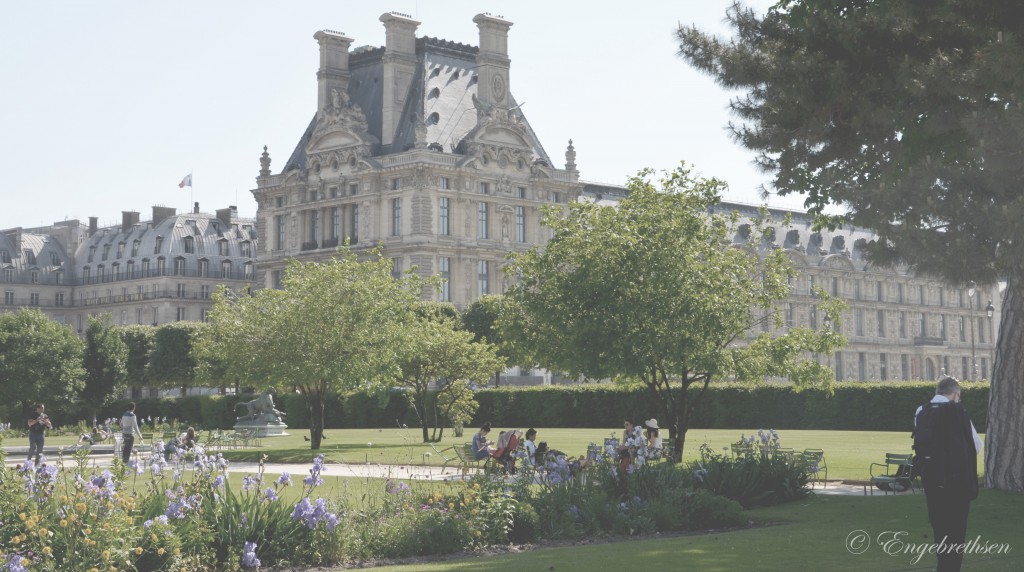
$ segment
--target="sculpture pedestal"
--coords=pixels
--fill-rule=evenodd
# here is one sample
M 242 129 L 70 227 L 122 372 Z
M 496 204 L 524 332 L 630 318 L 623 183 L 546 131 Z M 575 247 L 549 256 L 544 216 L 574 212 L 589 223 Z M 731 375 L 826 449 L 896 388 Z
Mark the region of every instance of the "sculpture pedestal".
M 288 425 L 281 421 L 249 420 L 244 421 L 238 421 L 233 427 L 235 431 L 242 432 L 254 432 L 257 437 L 273 437 L 290 435 L 285 431 Z

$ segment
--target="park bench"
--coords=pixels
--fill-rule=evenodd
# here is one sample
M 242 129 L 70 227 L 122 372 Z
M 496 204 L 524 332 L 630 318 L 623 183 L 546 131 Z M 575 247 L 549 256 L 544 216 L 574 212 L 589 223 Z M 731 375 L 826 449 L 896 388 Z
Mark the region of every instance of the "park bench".
M 824 453 L 822 449 L 805 449 L 801 455 L 807 471 L 809 481 L 814 489 L 814 482 L 820 480 L 824 489 L 827 485 L 828 469 Z

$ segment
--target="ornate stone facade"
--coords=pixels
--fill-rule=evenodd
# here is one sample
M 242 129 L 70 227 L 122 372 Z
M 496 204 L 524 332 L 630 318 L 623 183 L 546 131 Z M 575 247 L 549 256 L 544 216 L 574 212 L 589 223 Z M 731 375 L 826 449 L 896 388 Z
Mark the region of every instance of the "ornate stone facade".
M 317 112 L 280 174 L 271 174 L 265 153 L 254 193 L 258 206 L 257 223 L 261 235 L 258 276 L 261 287 L 277 287 L 288 259 L 327 260 L 346 240 L 359 252 L 383 243 L 385 255 L 395 259 L 396 273 L 415 267 L 422 275 L 439 274 L 446 284 L 434 297 L 463 307 L 484 293 L 502 293 L 507 284 L 502 272 L 506 254 L 546 242 L 551 231 L 541 225 L 542 206 L 567 203 L 580 195 L 574 150 L 566 170 L 555 168 L 510 92 L 507 35 L 511 22 L 485 14 L 474 17 L 480 32 L 480 48 L 414 35 L 419 23 L 402 14 L 390 13 L 380 16 L 386 31 L 386 47 L 349 51 L 352 39 L 324 30 L 315 34 L 321 50 Z

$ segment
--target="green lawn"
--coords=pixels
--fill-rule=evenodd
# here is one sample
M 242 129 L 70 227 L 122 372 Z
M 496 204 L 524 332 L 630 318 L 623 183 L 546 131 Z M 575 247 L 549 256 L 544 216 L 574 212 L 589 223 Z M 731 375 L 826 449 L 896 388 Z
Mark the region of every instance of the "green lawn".
M 886 452 L 911 453 L 911 441 L 909 433 L 899 432 L 803 430 L 784 430 L 779 432 L 782 446 L 800 450 L 807 448 L 820 448 L 825 450 L 829 479 L 865 480 L 868 476 L 868 466 L 883 459 Z M 324 453 L 328 462 L 423 465 L 442 465 L 442 457 L 420 441 L 420 431 L 413 429 L 390 429 L 360 429 L 328 430 L 319 453 Z M 315 454 L 304 439 L 309 431 L 296 429 L 288 436 L 263 439 L 261 447 L 224 449 L 225 457 L 237 461 L 258 461 L 264 454 L 271 463 L 309 463 Z M 548 442 L 549 446 L 572 455 L 582 455 L 590 442 L 600 443 L 614 431 L 621 435 L 621 429 L 554 429 L 538 428 L 538 440 Z M 684 454 L 685 461 L 698 458 L 700 445 L 706 441 L 716 452 L 728 453 L 723 449 L 743 435 L 755 434 L 757 429 L 693 429 L 687 433 Z M 437 450 L 471 441 L 472 432 L 468 429 L 462 438 L 452 437 L 447 431 L 443 443 L 435 445 Z M 73 444 L 76 440 L 70 437 L 47 438 L 47 444 Z M 6 446 L 28 446 L 27 438 L 4 440 Z M 490 435 L 494 441 L 502 428 L 495 428 Z M 443 454 L 454 458 L 453 452 L 449 451 Z
M 803 570 L 883 571 L 888 570 L 933 570 L 935 563 L 934 556 L 925 554 L 915 565 L 912 554 L 888 555 L 874 540 L 887 531 L 906 532 L 905 543 L 929 542 L 931 535 L 923 495 L 907 495 L 896 497 L 815 497 L 803 502 L 748 511 L 755 522 L 775 525 L 737 531 L 556 548 L 542 548 L 527 552 L 482 558 L 474 558 L 379 568 L 382 572 L 451 571 L 624 570 L 772 571 Z M 972 507 L 968 533 L 969 539 L 980 535 L 982 543 L 1010 545 L 1009 553 L 993 555 L 974 554 L 966 556 L 964 569 L 974 571 L 999 571 L 1024 570 L 1024 526 L 1018 517 L 1024 510 L 1024 495 L 984 491 Z M 846 547 L 847 537 L 855 530 L 863 530 L 873 538 L 865 553 L 854 555 Z

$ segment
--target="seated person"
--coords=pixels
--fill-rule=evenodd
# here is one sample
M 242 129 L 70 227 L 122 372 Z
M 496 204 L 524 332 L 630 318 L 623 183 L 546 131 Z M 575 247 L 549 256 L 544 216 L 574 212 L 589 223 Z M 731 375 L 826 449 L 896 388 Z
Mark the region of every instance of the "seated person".
M 191 450 L 195 448 L 196 444 L 196 440 L 195 431 L 193 427 L 189 427 L 183 435 L 179 437 L 180 446 L 186 450 Z
M 528 466 L 536 466 L 536 457 L 537 447 L 536 443 L 537 431 L 533 428 L 531 428 L 526 431 L 525 436 L 524 446 L 526 454 L 525 463 Z
M 650 449 L 663 449 L 663 441 L 660 436 L 660 432 L 657 420 L 653 418 L 645 422 L 646 429 L 645 434 L 647 442 L 647 447 Z
M 626 418 L 624 421 L 624 430 L 621 444 L 618 449 L 618 454 L 619 468 L 625 471 L 632 463 L 633 457 L 642 449 L 646 449 L 646 443 L 643 438 L 642 429 L 633 422 L 632 418 Z
M 574 477 L 581 470 L 593 463 L 591 459 L 587 458 L 571 459 L 564 452 L 549 448 L 547 442 L 541 442 L 537 445 L 534 457 L 535 465 L 540 468 L 548 468 L 546 462 L 552 459 L 555 464 L 553 468 L 557 469 L 559 463 L 559 459 L 563 459 L 568 470 L 570 477 Z
M 487 440 L 487 436 L 491 430 L 490 424 L 486 423 L 481 428 L 479 432 L 474 435 L 472 443 L 472 449 L 475 459 L 479 461 L 486 458 L 492 450 L 490 446 L 492 443 Z
M 515 474 L 515 460 L 513 453 L 518 449 L 520 430 L 511 430 L 500 433 L 496 449 L 489 454 L 502 466 L 506 473 Z

